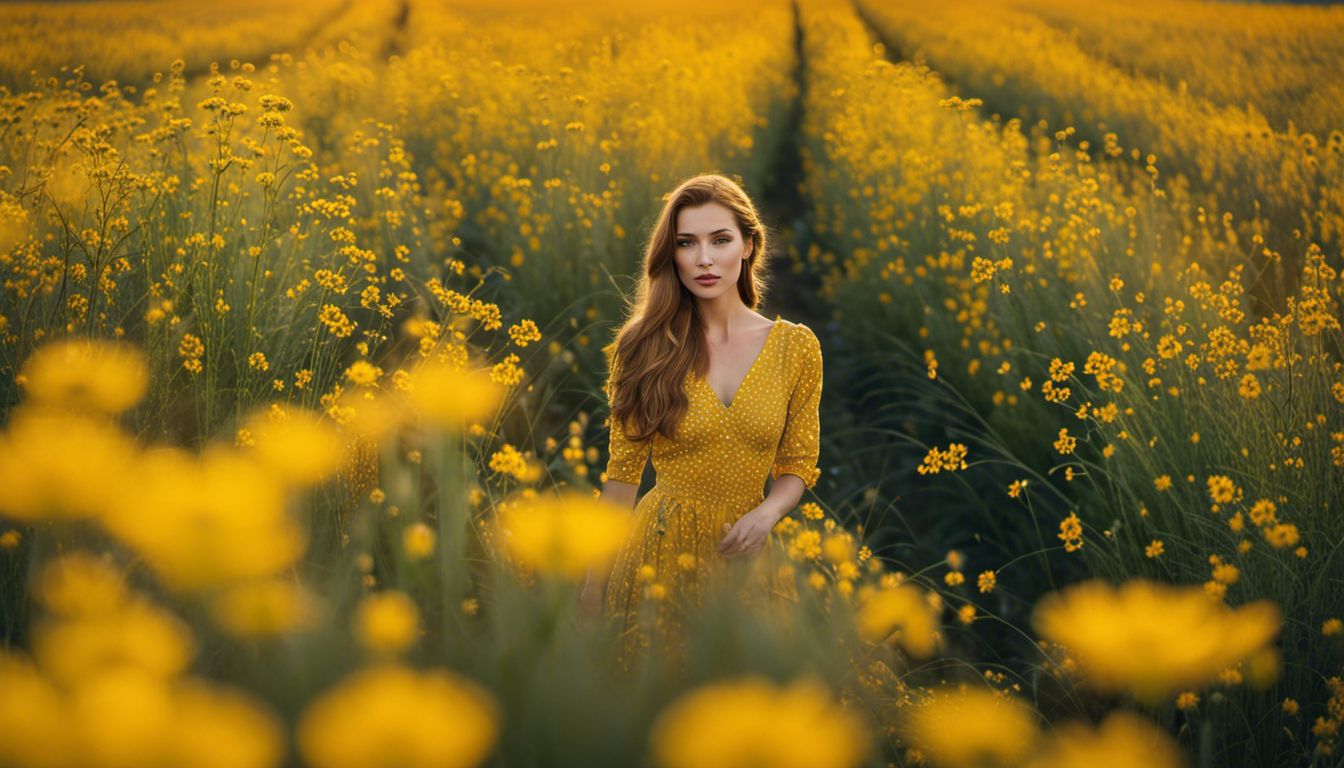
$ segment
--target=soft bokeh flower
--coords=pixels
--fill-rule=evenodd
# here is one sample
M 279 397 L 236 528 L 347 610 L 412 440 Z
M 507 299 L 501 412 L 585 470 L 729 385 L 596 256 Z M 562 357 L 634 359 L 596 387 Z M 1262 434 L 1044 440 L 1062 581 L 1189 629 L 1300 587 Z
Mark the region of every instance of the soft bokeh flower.
M 383 591 L 364 597 L 357 606 L 354 619 L 354 629 L 357 640 L 366 649 L 376 654 L 394 655 L 403 652 L 417 641 L 421 633 L 419 612 L 413 600 L 401 591 Z
M 462 431 L 473 421 L 485 421 L 491 418 L 503 400 L 504 388 L 493 381 L 488 372 L 472 369 L 457 368 L 449 364 L 430 360 L 412 371 L 407 383 L 405 395 L 412 412 L 426 425 L 449 430 Z
M 254 411 L 243 421 L 252 438 L 251 453 L 265 466 L 287 482 L 300 486 L 317 484 L 328 478 L 340 468 L 344 455 L 344 441 L 334 425 L 316 413 L 300 407 L 283 407 L 276 405 Z
M 140 402 L 148 386 L 149 378 L 147 361 L 143 352 L 137 348 L 121 342 L 78 339 L 63 339 L 40 346 L 25 362 L 21 376 L 30 402 L 44 406 L 113 414 L 120 413 Z
M 467 768 L 481 764 L 496 744 L 500 729 L 500 712 L 490 693 L 477 683 L 443 668 L 420 672 L 394 664 L 357 671 L 313 700 L 301 715 L 296 730 L 297 747 L 304 760 L 314 768 Z
M 989 765 L 1018 765 L 1028 755 L 1037 736 L 1036 716 L 1029 706 L 1004 692 L 996 692 L 980 687 L 963 686 L 959 688 L 935 690 L 924 700 L 912 707 L 903 725 L 907 738 L 941 768 L 976 768 Z
M 307 546 L 307 532 L 287 513 L 285 485 L 258 463 L 233 448 L 211 446 L 200 457 L 177 449 L 158 449 L 146 452 L 135 468 L 132 479 L 102 521 L 107 529 L 140 556 L 165 586 L 178 591 L 200 591 L 273 575 L 295 563 Z
M 859 608 L 857 619 L 857 628 L 861 637 L 870 642 L 883 642 L 899 629 L 898 641 L 907 652 L 919 658 L 925 658 L 932 654 L 936 644 L 937 616 L 920 590 L 910 585 L 902 584 L 889 589 L 881 589 L 873 592 Z
M 437 537 L 436 533 L 432 528 L 424 523 L 420 522 L 408 526 L 403 530 L 402 541 L 403 549 L 409 558 L 416 560 L 425 559 L 434 553 Z
M 658 765 L 664 768 L 752 768 L 759 765 L 777 768 L 843 768 L 857 765 L 869 754 L 870 738 L 862 720 L 835 702 L 824 684 L 812 679 L 802 679 L 782 688 L 766 678 L 754 676 L 712 683 L 686 693 L 668 705 L 654 722 L 650 736 L 652 756 Z M 789 738 L 785 735 L 798 735 L 806 738 Z
M 531 497 L 517 496 L 505 505 L 498 516 L 499 540 L 510 555 L 526 566 L 551 575 L 573 580 L 585 578 L 589 569 L 608 566 L 623 543 L 634 520 L 630 512 L 611 503 L 576 491 L 562 491 L 558 493 L 539 493 Z
M 1137 765 L 1146 768 L 1180 768 L 1187 764 L 1185 755 L 1165 731 L 1137 714 L 1126 710 L 1116 710 L 1109 714 L 1097 728 L 1074 722 L 1063 723 L 1054 730 L 1040 751 L 1030 762 L 1030 768 L 1075 768 L 1082 765 L 1091 768 L 1132 768 Z
M 292 578 L 278 577 L 254 580 L 231 586 L 211 600 L 210 617 L 222 629 L 235 636 L 261 638 L 303 631 L 313 626 L 322 612 L 314 594 Z
M 0 437 L 0 514 L 25 522 L 53 519 L 85 518 L 102 514 L 123 491 L 127 475 L 136 454 L 136 447 L 125 434 L 108 422 L 87 418 L 71 413 L 22 406 L 13 412 L 6 430 Z
M 1080 660 L 1085 678 L 1099 689 L 1129 691 L 1142 701 L 1156 704 L 1182 689 L 1199 689 L 1215 678 L 1221 670 L 1243 660 L 1270 643 L 1281 625 L 1281 613 L 1275 604 L 1261 600 L 1232 609 L 1220 601 L 1210 599 L 1200 587 L 1178 587 L 1137 579 L 1116 588 L 1101 580 L 1087 581 L 1045 596 L 1036 604 L 1032 622 L 1043 639 L 1066 646 Z

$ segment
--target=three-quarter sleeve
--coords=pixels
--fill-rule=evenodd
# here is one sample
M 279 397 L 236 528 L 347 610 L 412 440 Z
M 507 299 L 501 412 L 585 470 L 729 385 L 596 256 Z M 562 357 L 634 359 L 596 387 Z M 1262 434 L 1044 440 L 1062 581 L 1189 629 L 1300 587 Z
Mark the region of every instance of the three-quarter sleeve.
M 609 458 L 606 470 L 607 479 L 639 485 L 651 450 L 651 444 L 631 442 L 626 436 L 624 426 L 619 420 L 609 417 Z M 610 405 L 613 392 L 612 383 L 619 365 L 618 360 L 613 356 L 609 377 L 604 389 Z
M 819 340 L 809 328 L 800 325 L 801 332 L 802 362 L 789 400 L 785 425 L 772 467 L 772 477 L 777 480 L 782 474 L 794 474 L 803 479 L 807 488 L 813 488 L 820 475 L 818 464 L 820 448 L 820 429 L 819 408 L 822 386 L 822 358 Z

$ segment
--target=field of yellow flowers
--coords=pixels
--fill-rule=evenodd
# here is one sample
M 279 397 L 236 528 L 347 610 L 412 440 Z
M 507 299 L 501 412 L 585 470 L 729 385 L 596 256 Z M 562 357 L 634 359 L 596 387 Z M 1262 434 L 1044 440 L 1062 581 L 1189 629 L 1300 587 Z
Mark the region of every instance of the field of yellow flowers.
M 1339 114 L 1339 14 L 1328 8 L 1207 6 L 1187 0 L 1079 6 L 1047 0 L 845 0 L 555 5 L 531 0 L 313 0 L 168 8 L 156 1 L 0 5 L 0 735 L 0 766 L 828 766 L 1339 765 L 1344 706 L 1344 559 L 1340 527 L 1344 378 L 1338 298 L 1344 199 L 1344 115 Z M 610 663 L 625 637 L 577 611 L 580 578 L 611 561 L 632 518 L 598 498 L 605 462 L 604 346 L 622 315 L 651 219 L 678 180 L 712 170 L 740 178 L 779 236 L 769 308 L 816 330 L 826 359 L 821 483 L 772 536 L 771 576 L 790 587 L 760 601 L 739 574 L 705 597 L 680 646 L 660 635 L 654 603 L 678 599 L 675 576 L 647 567 L 637 663 Z

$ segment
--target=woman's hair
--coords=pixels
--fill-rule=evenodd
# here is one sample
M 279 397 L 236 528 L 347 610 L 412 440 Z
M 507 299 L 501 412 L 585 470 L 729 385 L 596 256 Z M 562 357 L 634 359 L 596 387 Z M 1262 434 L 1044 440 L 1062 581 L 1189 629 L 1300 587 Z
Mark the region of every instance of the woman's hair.
M 742 239 L 752 245 L 736 285 L 745 306 L 756 308 L 766 288 L 767 231 L 750 199 L 737 182 L 718 174 L 704 174 L 687 179 L 664 198 L 666 202 L 652 230 L 644 256 L 642 274 L 637 283 L 635 301 L 627 308 L 627 319 L 604 351 L 616 363 L 608 381 L 607 392 L 612 420 L 623 424 L 627 438 L 636 442 L 651 441 L 656 431 L 671 439 L 690 403 L 682 383 L 689 372 L 704 376 L 710 363 L 703 325 L 694 296 L 679 280 L 675 259 L 677 214 L 684 208 L 718 202 L 732 211 Z

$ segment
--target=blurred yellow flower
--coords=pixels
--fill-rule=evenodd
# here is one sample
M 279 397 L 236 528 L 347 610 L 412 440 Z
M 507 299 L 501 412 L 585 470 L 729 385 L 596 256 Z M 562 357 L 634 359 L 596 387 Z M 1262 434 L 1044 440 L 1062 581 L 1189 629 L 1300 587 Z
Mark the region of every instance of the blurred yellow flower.
M 357 671 L 312 701 L 301 715 L 296 728 L 297 750 L 312 768 L 467 768 L 480 765 L 496 745 L 500 729 L 500 712 L 490 693 L 477 683 L 445 669 L 418 671 L 390 664 Z
M 139 555 L 165 586 L 176 591 L 200 591 L 275 574 L 293 564 L 307 548 L 307 531 L 290 516 L 285 505 L 285 487 L 270 472 L 235 448 L 211 446 L 199 457 L 178 449 L 158 449 L 147 451 L 132 472 L 132 477 L 102 520 L 105 528 Z
M 49 677 L 64 684 L 72 685 L 109 667 L 133 667 L 162 678 L 170 678 L 184 671 L 196 653 L 195 642 L 188 627 L 175 616 L 139 597 L 129 597 L 111 610 L 96 614 L 58 619 L 48 617 L 37 621 L 30 632 L 34 660 Z
M 410 647 L 417 641 L 421 633 L 419 612 L 414 602 L 405 593 L 397 591 L 383 591 L 366 596 L 357 605 L 354 620 L 354 629 L 357 640 L 366 649 L 376 654 L 398 654 Z
M 929 697 L 913 707 L 903 723 L 906 738 L 941 768 L 975 768 L 988 765 L 1018 765 L 1028 756 L 1037 736 L 1036 716 L 1030 707 L 1008 694 L 979 687 L 964 686 L 954 689 L 934 689 Z
M 574 580 L 584 578 L 590 568 L 602 568 L 609 564 L 625 540 L 633 521 L 630 511 L 578 491 L 562 491 L 558 493 L 542 493 L 530 498 L 516 497 L 508 502 L 498 516 L 499 540 L 510 555 L 527 566 L 551 575 Z
M 491 418 L 503 400 L 504 388 L 492 381 L 488 373 L 472 369 L 461 369 L 445 363 L 430 361 L 415 369 L 408 379 L 406 397 L 411 410 L 422 422 L 432 427 L 460 431 L 473 421 L 485 421 Z
M 21 406 L 12 413 L 7 430 L 0 435 L 0 514 L 25 522 L 90 517 L 104 513 L 112 500 L 122 493 L 137 450 L 129 438 L 109 423 L 64 412 Z
M 801 679 L 784 688 L 763 677 L 754 676 L 712 683 L 688 692 L 665 707 L 653 724 L 650 735 L 651 751 L 656 764 L 665 768 L 753 768 L 760 765 L 775 768 L 845 768 L 858 765 L 870 752 L 870 737 L 861 719 L 835 702 L 824 684 L 813 679 Z M 782 738 L 783 734 L 806 734 L 806 738 Z
M 424 523 L 415 523 L 403 529 L 402 540 L 403 549 L 408 557 L 414 560 L 424 559 L 432 555 L 435 549 L 437 536 L 434 530 Z
M 870 642 L 882 642 L 899 629 L 899 642 L 908 653 L 919 658 L 925 658 L 932 654 L 936 643 L 937 616 L 918 588 L 908 585 L 900 585 L 876 591 L 860 606 L 857 619 L 857 628 L 861 637 Z
M 299 407 L 282 408 L 278 404 L 269 408 L 255 410 L 243 421 L 252 438 L 251 450 L 261 464 L 287 482 L 302 486 L 314 485 L 328 478 L 340 468 L 343 457 L 343 440 L 333 424 L 315 412 Z
M 1184 754 L 1167 733 L 1141 716 L 1127 710 L 1115 710 L 1109 714 L 1097 728 L 1074 722 L 1063 723 L 1054 730 L 1039 753 L 1029 763 L 1030 768 L 1073 768 L 1080 765 L 1095 768 L 1130 768 L 1141 765 L 1147 768 L 1179 768 L 1188 764 Z
M 148 366 L 144 354 L 137 348 L 121 342 L 64 339 L 45 344 L 29 356 L 22 369 L 22 379 L 31 402 L 47 406 L 114 414 L 124 411 L 138 403 L 145 394 L 149 381 Z
M 1101 691 L 1130 691 L 1143 702 L 1156 704 L 1182 689 L 1198 689 L 1213 679 L 1220 670 L 1246 658 L 1272 641 L 1281 624 L 1280 610 L 1271 602 L 1260 600 L 1234 610 L 1206 595 L 1202 588 L 1169 586 L 1137 578 L 1117 588 L 1101 580 L 1088 581 L 1045 596 L 1036 605 L 1032 621 L 1041 638 L 1064 646 L 1081 661 L 1084 677 Z
M 241 637 L 268 637 L 303 631 L 314 625 L 320 613 L 316 597 L 301 584 L 290 578 L 278 577 L 251 581 L 230 587 L 210 601 L 210 613 L 213 621 L 228 633 Z

